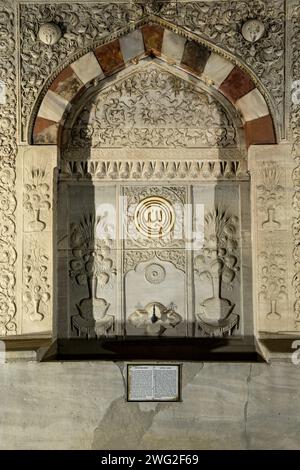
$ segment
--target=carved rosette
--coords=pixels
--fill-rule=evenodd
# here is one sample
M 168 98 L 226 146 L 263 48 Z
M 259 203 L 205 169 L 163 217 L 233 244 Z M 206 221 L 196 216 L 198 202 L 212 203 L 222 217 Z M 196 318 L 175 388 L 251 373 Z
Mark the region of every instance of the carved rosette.
M 2 39 L 0 42 L 0 81 L 5 84 L 4 90 L 5 95 L 0 106 L 0 336 L 13 335 L 17 333 L 17 328 L 15 298 L 15 264 L 16 260 L 15 241 L 15 211 L 16 207 L 15 188 L 16 129 L 16 112 L 17 108 L 16 93 L 15 43 L 14 30 L 14 6 L 12 2 L 0 1 L 0 27 Z
M 218 1 L 212 6 L 211 2 L 169 2 L 99 3 L 89 3 L 25 4 L 20 4 L 21 36 L 20 40 L 21 46 L 20 56 L 21 62 L 21 111 L 23 132 L 26 127 L 32 106 L 42 86 L 55 69 L 72 54 L 81 49 L 91 46 L 102 38 L 112 39 L 115 32 L 152 14 L 178 25 L 206 39 L 237 56 L 253 69 L 268 90 L 272 90 L 273 97 L 280 112 L 283 117 L 284 73 L 284 34 L 285 30 L 284 11 L 284 0 L 253 0 L 252 2 L 236 1 Z M 64 34 L 58 43 L 50 47 L 38 40 L 38 32 L 41 24 L 47 22 L 64 25 Z M 241 34 L 242 25 L 250 18 L 256 18 L 266 24 L 266 32 L 260 40 L 253 44 L 246 41 Z
M 80 3 L 72 4 L 65 2 L 52 4 L 20 4 L 21 35 L 21 49 L 20 53 L 21 71 L 21 116 L 23 133 L 25 131 L 33 104 L 42 86 L 46 80 L 55 70 L 58 66 L 72 54 L 90 45 L 97 39 L 111 35 L 117 30 L 128 26 L 129 22 L 143 18 L 143 8 L 139 5 L 110 3 L 105 4 L 93 3 Z M 40 25 L 51 22 L 64 26 L 64 34 L 56 44 L 52 45 L 43 44 L 38 38 Z

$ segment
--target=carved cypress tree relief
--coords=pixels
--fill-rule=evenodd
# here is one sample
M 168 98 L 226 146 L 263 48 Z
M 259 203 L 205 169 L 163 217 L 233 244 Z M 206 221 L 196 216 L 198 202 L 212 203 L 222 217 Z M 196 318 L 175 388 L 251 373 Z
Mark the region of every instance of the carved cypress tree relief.
M 260 283 L 259 302 L 267 305 L 265 314 L 267 319 L 273 320 L 280 319 L 282 316 L 281 306 L 280 308 L 278 304 L 282 301 L 286 301 L 287 297 L 287 287 L 286 283 L 287 269 L 287 262 L 286 257 L 280 250 L 269 247 L 259 254 L 259 263 L 260 271 L 259 269 Z
M 220 207 L 216 207 L 215 209 L 206 214 L 204 228 L 204 245 L 202 253 L 196 256 L 194 263 L 194 267 L 196 276 L 196 289 L 199 282 L 209 282 L 211 289 L 211 296 L 203 300 L 199 306 L 196 306 L 196 318 L 198 323 L 198 327 L 203 333 L 203 335 L 216 336 L 231 333 L 238 323 L 239 315 L 233 312 L 235 305 L 231 300 L 223 297 L 222 292 L 222 287 L 226 284 L 232 288 L 233 282 L 239 270 L 238 247 L 238 226 L 239 222 L 237 217 L 232 215 L 226 210 Z
M 110 305 L 105 298 L 101 297 L 103 289 L 107 286 L 111 286 L 112 280 L 116 273 L 115 265 L 112 254 L 112 228 L 107 222 L 105 214 L 101 216 L 96 216 L 89 214 L 84 216 L 80 222 L 71 226 L 70 244 L 72 252 L 72 258 L 70 262 L 70 277 L 77 286 L 85 286 L 86 295 L 76 305 L 77 313 L 72 318 L 72 325 L 79 335 L 88 336 L 101 336 L 106 335 L 114 330 L 114 316 L 107 313 L 109 309 Z

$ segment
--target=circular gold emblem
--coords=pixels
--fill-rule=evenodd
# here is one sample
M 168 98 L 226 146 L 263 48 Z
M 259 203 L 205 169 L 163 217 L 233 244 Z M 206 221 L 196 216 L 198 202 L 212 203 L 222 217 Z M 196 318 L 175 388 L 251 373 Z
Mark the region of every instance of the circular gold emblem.
M 151 238 L 158 238 L 163 237 L 171 231 L 174 225 L 175 219 L 175 215 L 174 210 L 169 201 L 161 197 L 155 196 L 150 196 L 141 201 L 136 208 L 134 216 L 135 224 L 138 231 L 146 237 Z

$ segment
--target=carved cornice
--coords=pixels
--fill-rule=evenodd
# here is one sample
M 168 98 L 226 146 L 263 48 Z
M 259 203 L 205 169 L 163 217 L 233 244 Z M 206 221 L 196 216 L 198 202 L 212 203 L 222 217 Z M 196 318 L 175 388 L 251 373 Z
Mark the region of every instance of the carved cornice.
M 60 180 L 90 181 L 119 180 L 137 180 L 141 179 L 154 180 L 195 180 L 199 181 L 216 180 L 230 180 L 234 179 L 243 180 L 249 180 L 247 169 L 246 161 L 209 161 L 205 160 L 181 161 L 109 161 L 98 160 L 78 161 L 71 161 L 63 160 L 61 165 L 60 176 Z

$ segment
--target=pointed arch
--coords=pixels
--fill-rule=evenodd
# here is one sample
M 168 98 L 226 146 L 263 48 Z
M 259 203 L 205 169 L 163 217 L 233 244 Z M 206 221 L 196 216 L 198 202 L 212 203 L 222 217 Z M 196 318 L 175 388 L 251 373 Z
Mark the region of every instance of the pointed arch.
M 35 144 L 57 145 L 66 117 L 77 99 L 96 83 L 111 76 L 148 56 L 154 56 L 194 76 L 215 88 L 235 107 L 242 118 L 247 146 L 258 144 L 276 144 L 276 124 L 273 119 L 270 107 L 270 100 L 266 92 L 255 77 L 241 64 L 228 55 L 224 57 L 217 48 L 187 32 L 170 26 L 162 22 L 156 22 L 151 20 L 119 35 L 77 57 L 48 80 L 37 101 L 33 111 L 29 127 L 29 142 Z

